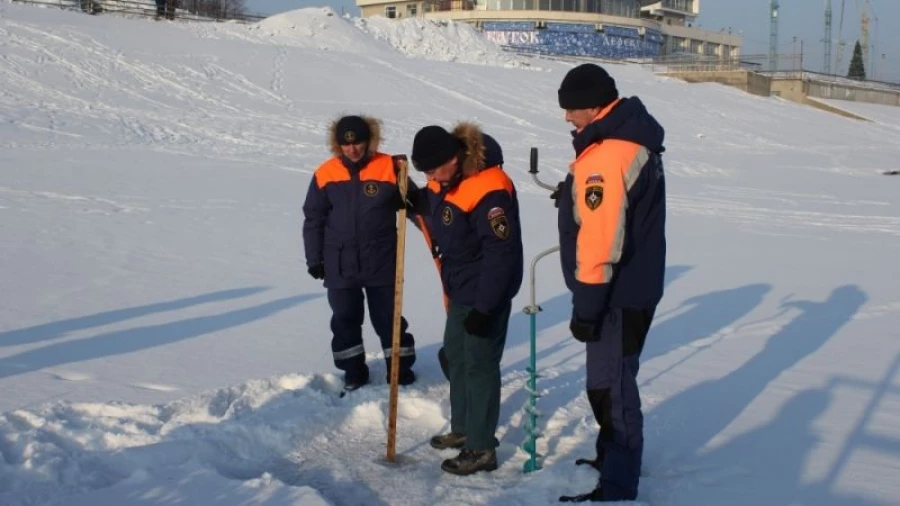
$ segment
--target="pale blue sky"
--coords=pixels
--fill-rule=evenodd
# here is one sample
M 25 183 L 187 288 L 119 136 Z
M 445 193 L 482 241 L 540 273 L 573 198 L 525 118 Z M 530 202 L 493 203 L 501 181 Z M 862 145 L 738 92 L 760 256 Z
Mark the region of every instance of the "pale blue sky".
M 763 54 L 768 52 L 769 24 L 769 0 L 701 0 L 702 12 L 697 24 L 709 30 L 731 29 L 742 34 L 744 38 L 743 54 Z M 803 40 L 805 69 L 821 71 L 824 51 L 824 0 L 780 0 L 781 5 L 779 34 L 780 52 L 791 53 L 794 47 L 799 52 L 799 40 Z M 875 79 L 900 81 L 900 0 L 869 0 L 873 13 L 870 29 L 870 44 L 876 44 Z M 357 16 L 359 11 L 353 0 L 246 0 L 249 11 L 270 14 L 305 7 L 329 5 L 339 12 L 344 11 Z M 860 12 L 858 6 L 863 6 L 864 0 L 845 0 L 844 23 L 844 39 L 848 42 L 844 54 L 844 73 L 852 53 L 853 45 L 860 34 Z M 831 0 L 834 13 L 832 36 L 834 40 L 833 59 L 836 54 L 837 33 L 840 16 L 841 0 Z M 877 40 L 874 16 L 878 17 Z M 794 37 L 799 38 L 794 46 Z

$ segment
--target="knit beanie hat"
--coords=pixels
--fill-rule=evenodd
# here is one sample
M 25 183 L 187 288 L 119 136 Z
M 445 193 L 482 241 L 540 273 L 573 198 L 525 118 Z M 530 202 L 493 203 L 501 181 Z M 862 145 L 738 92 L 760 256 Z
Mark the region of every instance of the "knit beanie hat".
M 604 108 L 618 98 L 618 93 L 614 79 L 601 67 L 591 63 L 586 63 L 571 69 L 564 78 L 558 91 L 559 106 L 563 109 L 585 109 L 597 107 Z
M 361 116 L 343 116 L 337 123 L 335 130 L 335 141 L 340 145 L 356 144 L 369 141 L 371 137 L 371 131 L 368 123 Z
M 461 147 L 461 141 L 452 135 L 443 128 L 432 124 L 421 129 L 415 134 L 411 156 L 414 167 L 419 171 L 425 172 L 430 171 L 444 164 L 457 155 Z

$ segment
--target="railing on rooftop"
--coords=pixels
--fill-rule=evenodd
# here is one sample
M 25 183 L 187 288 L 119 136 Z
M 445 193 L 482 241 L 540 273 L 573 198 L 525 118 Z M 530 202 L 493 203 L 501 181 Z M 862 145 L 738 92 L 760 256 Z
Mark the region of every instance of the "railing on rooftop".
M 871 89 L 885 89 L 900 91 L 900 83 L 883 81 L 851 79 L 845 76 L 821 73 L 804 69 L 804 58 L 802 54 L 778 54 L 774 60 L 767 55 L 744 55 L 734 58 L 725 58 L 713 55 L 672 54 L 655 58 L 645 65 L 655 72 L 712 72 L 749 71 L 761 74 L 777 80 L 791 79 L 812 80 L 820 82 L 831 82 L 843 85 Z
M 17 3 L 55 7 L 71 10 L 78 10 L 91 14 L 117 14 L 162 19 L 218 22 L 222 21 L 257 22 L 268 16 L 225 9 L 200 13 L 178 7 L 177 3 L 171 0 L 159 5 L 153 0 L 12 0 Z

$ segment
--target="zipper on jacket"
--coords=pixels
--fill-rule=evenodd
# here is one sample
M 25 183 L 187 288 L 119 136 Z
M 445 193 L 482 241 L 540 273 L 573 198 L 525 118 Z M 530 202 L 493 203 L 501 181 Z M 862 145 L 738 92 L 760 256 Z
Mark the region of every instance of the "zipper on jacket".
M 358 227 L 360 210 L 359 205 L 359 193 L 362 191 L 360 179 L 360 170 L 347 169 L 349 170 L 351 178 L 351 203 L 353 226 L 352 228 L 354 232 L 354 241 L 358 243 L 359 241 L 359 231 Z M 357 250 L 360 248 L 357 244 Z

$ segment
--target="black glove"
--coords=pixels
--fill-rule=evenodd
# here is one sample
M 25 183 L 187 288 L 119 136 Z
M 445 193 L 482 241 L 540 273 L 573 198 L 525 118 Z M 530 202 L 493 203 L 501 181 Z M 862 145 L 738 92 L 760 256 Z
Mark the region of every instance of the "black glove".
M 393 198 L 393 205 L 394 209 L 399 211 L 408 207 L 408 204 L 399 191 L 398 191 Z
M 601 337 L 598 324 L 591 322 L 580 320 L 577 317 L 573 316 L 570 321 L 570 331 L 575 339 L 581 342 L 590 342 L 599 341 Z
M 550 197 L 554 202 L 554 207 L 558 209 L 559 205 L 558 199 L 564 186 L 564 182 L 560 182 L 556 187 L 556 189 L 551 193 Z
M 315 279 L 323 280 L 325 276 L 325 272 L 324 263 L 319 263 L 308 267 L 308 271 L 309 275 Z
M 408 212 L 419 215 L 424 215 L 428 214 L 427 196 L 424 191 L 416 186 L 414 182 L 410 181 L 407 191 L 406 198 L 406 204 Z
M 490 315 L 485 314 L 475 309 L 472 309 L 465 318 L 464 325 L 466 332 L 471 335 L 479 337 L 488 337 L 488 326 L 490 319 Z
M 416 213 L 417 207 L 417 195 L 411 187 L 404 198 L 398 191 L 393 199 L 394 208 L 397 210 L 406 209 L 411 213 L 421 214 L 423 213 Z

